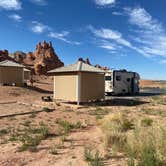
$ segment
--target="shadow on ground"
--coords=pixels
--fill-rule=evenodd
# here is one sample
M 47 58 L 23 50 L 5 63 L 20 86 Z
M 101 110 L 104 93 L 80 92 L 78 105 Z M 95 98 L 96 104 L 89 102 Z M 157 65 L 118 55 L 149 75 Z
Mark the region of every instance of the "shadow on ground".
M 83 108 L 85 108 L 91 106 L 93 107 L 94 105 L 94 107 L 99 106 L 135 106 L 149 103 L 149 102 L 138 100 L 140 99 L 130 99 L 124 98 L 120 97 L 122 98 L 113 98 L 102 101 L 97 101 L 86 103 L 80 103 Z M 73 104 L 71 105 L 75 105 L 78 103 L 74 102 L 62 102 L 64 103 Z
M 118 98 L 112 98 L 114 99 L 107 100 L 100 102 L 96 102 L 88 104 L 88 105 L 93 106 L 135 106 L 149 103 L 150 102 L 142 101 L 141 101 L 137 99 L 132 99 Z
M 26 86 L 25 88 L 31 90 L 41 93 L 49 94 L 53 94 L 53 91 L 49 91 L 49 90 L 42 89 L 38 87 L 32 86 L 34 87 L 30 86 Z

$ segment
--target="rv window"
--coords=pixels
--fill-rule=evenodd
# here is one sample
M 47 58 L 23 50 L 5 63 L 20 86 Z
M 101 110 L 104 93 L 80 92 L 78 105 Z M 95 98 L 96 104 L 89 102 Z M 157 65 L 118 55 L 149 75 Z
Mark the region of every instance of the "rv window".
M 111 81 L 111 76 L 105 76 L 105 80 L 107 81 Z
M 125 79 L 128 81 L 126 82 L 130 82 L 130 78 Z
M 121 76 L 116 76 L 116 81 L 121 81 Z

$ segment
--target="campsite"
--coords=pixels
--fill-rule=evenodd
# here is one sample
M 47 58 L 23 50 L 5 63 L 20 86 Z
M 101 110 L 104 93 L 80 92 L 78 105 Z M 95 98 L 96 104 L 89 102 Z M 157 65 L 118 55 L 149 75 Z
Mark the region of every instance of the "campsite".
M 63 165 L 86 165 L 89 163 L 93 163 L 93 159 L 102 165 L 126 165 L 129 159 L 117 146 L 115 142 L 113 143 L 114 148 L 108 144 L 106 146 L 107 138 L 107 127 L 103 128 L 104 123 L 101 119 L 106 119 L 112 116 L 120 116 L 123 114 L 131 124 L 127 124 L 128 128 L 141 122 L 143 129 L 154 127 L 165 126 L 165 100 L 164 89 L 166 85 L 160 82 L 146 81 L 141 81 L 141 85 L 143 96 L 122 96 L 124 97 L 116 96 L 108 97 L 108 102 L 98 104 L 79 106 L 71 104 L 47 102 L 42 102 L 41 97 L 53 94 L 53 79 L 41 77 L 34 85 L 36 88 L 29 89 L 21 87 L 1 86 L 0 89 L 1 96 L 0 97 L 0 108 L 1 112 L 0 119 L 0 165 Z M 156 91 L 156 93 L 145 90 L 149 88 Z M 163 94 L 158 93 L 158 90 L 163 89 Z M 3 115 L 11 115 L 6 117 Z M 123 119 L 121 116 L 119 121 Z M 95 159 L 95 154 L 97 155 Z
M 86 165 L 95 166 L 111 165 L 116 166 L 128 166 L 142 163 L 154 166 L 157 164 L 166 165 L 165 151 L 166 151 L 165 141 L 166 93 L 166 81 L 145 80 L 141 79 L 138 73 L 125 70 L 117 70 L 111 71 L 109 68 L 91 64 L 89 59 L 78 58 L 76 62 L 68 65 L 64 65 L 56 54 L 51 42 L 48 43 L 44 41 L 36 45 L 35 53 L 28 53 L 23 56 L 23 53 L 17 52 L 13 59 L 6 50 L 1 51 L 0 59 L 2 59 L 0 63 L 0 160 L 0 165 L 4 166 L 19 165 L 35 165 L 46 166 L 44 165 L 66 166 L 70 165 L 77 166 L 82 166 Z M 114 94 L 105 93 L 109 89 Z M 21 63 L 16 57 L 22 57 Z
M 166 166 L 166 18 L 166 0 L 66 0 L 0 0 L 0 126 L 0 166 Z

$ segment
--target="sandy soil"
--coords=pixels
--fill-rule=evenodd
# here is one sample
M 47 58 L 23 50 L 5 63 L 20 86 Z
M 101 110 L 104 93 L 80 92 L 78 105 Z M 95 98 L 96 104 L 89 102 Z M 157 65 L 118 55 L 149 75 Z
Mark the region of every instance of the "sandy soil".
M 46 103 L 41 101 L 41 96 L 52 95 L 52 85 L 51 78 L 49 82 L 45 80 L 41 82 L 41 80 L 35 83 L 36 88 L 1 87 L 0 88 L 0 115 L 33 111 L 41 110 L 45 107 L 53 109 L 53 112 L 40 112 L 32 116 L 34 114 L 20 115 L 11 117 L 1 118 L 0 119 L 0 165 L 5 166 L 20 166 L 25 165 L 32 166 L 84 166 L 88 165 L 84 158 L 84 151 L 85 147 L 88 147 L 95 151 L 99 150 L 103 161 L 105 165 L 118 166 L 123 166 L 127 165 L 127 159 L 121 154 L 114 155 L 110 147 L 109 151 L 107 151 L 104 146 L 103 141 L 103 135 L 96 115 L 91 114 L 96 108 L 96 106 L 90 106 L 79 108 L 68 105 L 58 105 L 52 102 Z M 46 124 L 52 134 L 51 136 L 41 141 L 34 153 L 28 150 L 20 152 L 18 150 L 21 145 L 21 141 L 10 141 L 12 133 L 1 134 L 2 129 L 13 131 L 19 131 L 32 126 L 35 127 L 39 126 L 41 123 Z M 126 100 L 121 99 L 112 103 L 103 104 L 100 108 L 108 110 L 107 114 L 119 111 L 127 111 L 132 117 L 142 117 L 146 115 L 139 112 L 143 108 L 155 108 L 165 110 L 166 106 L 161 103 L 153 103 L 153 96 L 139 98 L 138 102 L 131 104 L 126 104 Z M 59 119 L 68 121 L 73 124 L 80 123 L 82 127 L 71 130 L 64 141 L 62 141 L 62 137 L 58 134 L 59 130 L 57 123 Z M 148 115 L 155 119 L 156 117 L 162 121 L 165 121 L 166 119 L 160 115 Z M 55 145 L 57 153 L 53 155 L 50 151 Z M 164 95 L 160 96 L 165 99 Z

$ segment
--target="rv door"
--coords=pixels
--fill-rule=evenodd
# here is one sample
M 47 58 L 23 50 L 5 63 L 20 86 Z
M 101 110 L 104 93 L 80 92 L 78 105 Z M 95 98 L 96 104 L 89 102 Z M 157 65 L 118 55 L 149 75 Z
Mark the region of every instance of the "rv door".
M 108 94 L 113 92 L 112 78 L 112 74 L 111 73 L 107 73 L 105 76 L 105 93 Z

